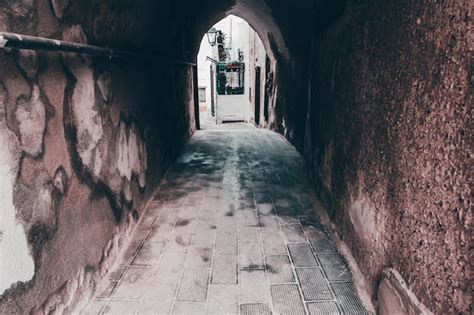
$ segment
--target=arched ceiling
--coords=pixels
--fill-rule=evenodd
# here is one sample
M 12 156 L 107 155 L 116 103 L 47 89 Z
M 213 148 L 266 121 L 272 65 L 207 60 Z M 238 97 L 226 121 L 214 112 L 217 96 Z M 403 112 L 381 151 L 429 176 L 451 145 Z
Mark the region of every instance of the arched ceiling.
M 194 16 L 195 22 L 194 29 L 196 30 L 191 42 L 193 46 L 189 48 L 191 56 L 196 56 L 198 52 L 201 40 L 207 31 L 215 24 L 227 16 L 233 14 L 247 21 L 252 28 L 258 33 L 270 57 L 273 58 L 282 57 L 287 59 L 290 58 L 290 53 L 280 28 L 272 15 L 271 9 L 264 0 L 236 0 L 232 1 L 226 1 L 219 3 L 211 3 L 214 1 L 207 1 L 208 5 L 202 4 Z

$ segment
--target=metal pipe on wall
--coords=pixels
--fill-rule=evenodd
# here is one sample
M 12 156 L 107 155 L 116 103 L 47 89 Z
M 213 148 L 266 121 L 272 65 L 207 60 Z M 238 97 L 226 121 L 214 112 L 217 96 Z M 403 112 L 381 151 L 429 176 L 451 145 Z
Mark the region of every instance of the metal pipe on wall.
M 157 53 L 151 52 L 143 52 L 120 50 L 104 47 L 78 43 L 41 37 L 4 32 L 0 32 L 0 48 L 10 48 L 36 50 L 54 51 L 74 53 L 84 54 L 109 58 L 124 57 L 143 57 L 156 59 L 162 62 L 181 65 L 196 66 L 196 63 L 183 60 L 168 58 L 161 56 Z

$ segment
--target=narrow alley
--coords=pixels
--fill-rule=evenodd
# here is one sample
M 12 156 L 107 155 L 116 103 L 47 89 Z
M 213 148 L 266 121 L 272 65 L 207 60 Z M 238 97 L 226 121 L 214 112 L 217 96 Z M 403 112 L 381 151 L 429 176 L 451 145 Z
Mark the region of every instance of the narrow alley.
M 0 315 L 141 314 L 282 314 L 473 315 L 474 257 L 472 161 L 474 100 L 472 0 L 395 0 L 0 0 Z
M 89 314 L 230 314 L 285 314 L 366 314 L 352 282 L 351 274 L 317 216 L 306 192 L 311 189 L 305 177 L 302 157 L 283 137 L 273 132 L 256 129 L 244 124 L 225 124 L 218 130 L 197 132 L 188 143 L 183 154 L 171 168 L 149 204 L 146 212 L 132 237 L 121 263 L 98 288 L 96 297 L 84 313 Z

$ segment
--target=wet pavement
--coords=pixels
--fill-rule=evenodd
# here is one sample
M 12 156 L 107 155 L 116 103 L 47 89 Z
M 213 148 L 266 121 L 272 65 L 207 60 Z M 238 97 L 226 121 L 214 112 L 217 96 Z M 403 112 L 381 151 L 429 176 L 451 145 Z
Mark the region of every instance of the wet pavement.
M 367 314 L 355 290 L 350 272 L 344 259 L 337 250 L 315 212 L 306 192 L 309 188 L 304 178 L 303 160 L 293 147 L 278 134 L 246 125 L 241 128 L 231 125 L 204 131 L 198 131 L 188 143 L 182 155 L 167 174 L 166 179 L 156 192 L 132 238 L 131 242 L 119 267 L 108 275 L 99 286 L 95 297 L 85 314 L 320 314 Z

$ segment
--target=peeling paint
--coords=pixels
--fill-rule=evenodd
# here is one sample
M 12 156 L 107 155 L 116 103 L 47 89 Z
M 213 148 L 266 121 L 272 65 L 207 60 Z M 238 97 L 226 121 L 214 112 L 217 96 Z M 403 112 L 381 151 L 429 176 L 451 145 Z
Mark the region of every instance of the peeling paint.
M 128 179 L 126 180 L 131 181 L 133 175 L 137 175 L 140 187 L 145 187 L 146 181 L 145 173 L 147 168 L 147 156 L 145 144 L 141 140 L 136 127 L 134 124 L 128 129 L 125 123 L 121 122 L 120 124 L 118 152 L 117 169 L 122 177 Z
M 13 185 L 14 177 L 10 168 L 3 163 L 0 167 L 0 181 L 2 189 L 0 191 L 0 202 L 2 205 L 1 209 L 0 224 L 2 237 L 0 241 L 0 295 L 13 284 L 19 281 L 27 281 L 31 280 L 34 274 L 34 262 L 29 250 L 25 233 L 24 228 L 16 218 L 16 210 L 13 204 Z M 0 154 L 0 159 L 3 161 L 8 153 L 1 149 Z M 3 133 L 0 137 L 0 147 L 3 148 L 5 139 Z
M 49 314 L 53 312 L 60 314 L 64 313 L 72 307 L 79 313 L 90 301 L 96 288 L 96 284 L 107 275 L 109 271 L 113 269 L 120 260 L 119 258 L 125 254 L 126 246 L 130 239 L 130 236 L 137 224 L 133 217 L 133 213 L 129 213 L 122 224 L 116 228 L 112 237 L 105 247 L 102 252 L 102 257 L 98 266 L 94 268 L 82 268 L 78 269 L 75 275 L 61 285 L 56 291 L 52 292 L 44 302 L 32 310 L 32 314 Z
M 31 97 L 28 99 L 23 95 L 18 98 L 17 101 L 16 118 L 19 123 L 21 142 L 24 151 L 33 156 L 37 156 L 42 153 L 43 148 L 43 140 L 46 123 L 46 116 L 45 107 L 40 98 L 40 92 L 39 88 L 36 84 L 32 90 Z
M 62 166 L 56 170 L 53 180 L 53 186 L 61 195 L 65 193 L 67 190 L 68 180 L 66 172 Z
M 28 281 L 34 276 L 34 263 L 28 247 L 25 230 L 16 217 L 16 209 L 13 204 L 13 191 L 16 178 L 19 168 L 19 161 L 21 153 L 21 146 L 14 133 L 7 128 L 5 120 L 5 104 L 7 100 L 7 96 L 4 86 L 0 84 L 0 188 L 0 236 L 0 294 L 10 287 L 10 285 L 19 281 Z
M 112 83 L 112 79 L 110 73 L 106 71 L 103 71 L 99 76 L 97 80 L 97 84 L 103 100 L 107 102 L 111 100 L 113 96 L 112 88 L 111 87 Z
M 91 170 L 95 176 L 99 176 L 102 165 L 102 157 L 104 153 L 99 145 L 104 133 L 101 115 L 95 108 L 95 85 L 93 75 L 92 62 L 89 57 L 83 56 L 78 56 L 62 55 L 71 72 L 76 77 L 76 81 L 72 97 L 72 106 L 74 118 L 74 122 L 77 130 L 77 150 L 82 160 L 83 164 Z M 80 26 L 74 26 L 64 32 L 65 39 L 75 39 L 79 41 L 86 41 L 84 32 Z

